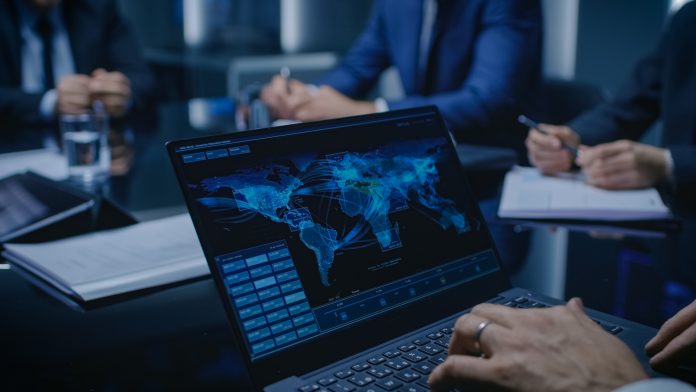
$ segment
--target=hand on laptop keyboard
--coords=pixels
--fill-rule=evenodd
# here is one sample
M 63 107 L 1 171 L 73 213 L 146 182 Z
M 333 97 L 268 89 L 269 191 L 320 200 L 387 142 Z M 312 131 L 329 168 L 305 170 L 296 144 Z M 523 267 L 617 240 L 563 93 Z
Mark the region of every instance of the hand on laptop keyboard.
M 473 383 L 524 391 L 610 391 L 621 386 L 647 377 L 640 364 L 626 346 L 585 314 L 582 303 L 579 299 L 573 299 L 565 306 L 558 306 L 547 309 L 514 309 L 504 306 L 483 303 L 456 321 L 449 347 L 449 354 L 445 362 L 434 369 L 429 378 L 431 389 L 445 391 Z
M 651 357 L 650 364 L 656 369 L 669 374 L 674 373 L 679 374 L 679 371 L 685 368 L 693 372 L 694 364 L 694 354 L 696 351 L 696 301 L 694 301 L 671 318 L 662 326 L 655 337 L 646 344 L 646 352 Z

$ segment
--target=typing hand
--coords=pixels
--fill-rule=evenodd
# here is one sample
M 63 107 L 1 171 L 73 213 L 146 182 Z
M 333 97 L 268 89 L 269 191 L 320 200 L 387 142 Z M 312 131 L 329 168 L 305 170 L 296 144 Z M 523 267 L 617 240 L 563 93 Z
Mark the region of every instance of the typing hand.
M 130 80 L 122 72 L 108 72 L 103 69 L 98 69 L 93 72 L 89 85 L 89 90 L 93 100 L 99 100 L 103 103 L 106 110 L 109 115 L 116 118 L 121 117 L 126 113 L 131 96 Z
M 543 173 L 551 175 L 570 170 L 574 158 L 572 154 L 562 147 L 562 142 L 572 146 L 579 146 L 580 142 L 579 136 L 569 127 L 544 124 L 539 125 L 550 135 L 545 135 L 534 129 L 530 129 L 525 143 L 528 151 L 528 157 L 531 163 Z
M 63 114 L 77 114 L 84 113 L 91 106 L 91 102 L 89 86 L 90 80 L 89 76 L 79 74 L 66 76 L 62 78 L 57 87 L 57 112 Z
M 651 357 L 650 362 L 651 366 L 657 370 L 669 373 L 676 371 L 680 365 L 694 365 L 694 354 L 696 354 L 696 301 L 694 301 L 671 318 L 665 322 L 653 339 L 648 342 L 645 348 L 647 354 Z
M 299 104 L 295 104 L 294 114 L 296 119 L 302 121 L 313 121 L 350 116 L 374 113 L 376 110 L 374 103 L 370 101 L 362 101 L 354 100 L 342 94 L 329 86 L 321 86 L 309 99 Z
M 261 92 L 261 99 L 269 109 L 272 117 L 278 119 L 296 119 L 294 113 L 298 105 L 300 105 L 310 99 L 310 92 L 307 85 L 294 79 L 288 80 L 280 75 L 275 75 L 269 84 L 264 86 Z
M 429 379 L 430 387 L 436 391 L 446 391 L 471 385 L 510 390 L 542 392 L 555 391 L 611 391 L 623 385 L 646 378 L 646 374 L 630 350 L 617 338 L 606 332 L 585 314 L 581 300 L 574 298 L 567 305 L 544 309 L 513 309 L 498 305 L 485 304 L 475 307 L 472 312 L 458 319 L 450 342 L 449 354 L 445 362 L 433 370 Z M 485 357 L 470 356 L 476 354 L 475 339 L 477 328 L 485 319 L 491 322 L 480 335 L 479 342 Z
M 621 140 L 615 142 L 598 145 L 594 147 L 584 149 L 582 156 L 577 159 L 578 165 L 582 166 L 590 184 L 604 189 L 629 189 L 649 187 L 668 177 L 665 150 L 660 148 L 627 140 Z

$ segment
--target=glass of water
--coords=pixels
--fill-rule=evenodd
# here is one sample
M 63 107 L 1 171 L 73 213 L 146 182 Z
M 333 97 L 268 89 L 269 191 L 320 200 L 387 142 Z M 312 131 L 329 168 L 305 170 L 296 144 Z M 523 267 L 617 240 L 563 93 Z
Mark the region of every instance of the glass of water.
M 70 180 L 77 183 L 86 184 L 92 184 L 102 182 L 108 178 L 110 163 L 110 154 L 107 137 L 108 131 L 108 120 L 104 113 L 90 111 L 82 114 L 61 114 L 60 119 L 60 126 L 62 138 L 63 152 L 67 161 Z

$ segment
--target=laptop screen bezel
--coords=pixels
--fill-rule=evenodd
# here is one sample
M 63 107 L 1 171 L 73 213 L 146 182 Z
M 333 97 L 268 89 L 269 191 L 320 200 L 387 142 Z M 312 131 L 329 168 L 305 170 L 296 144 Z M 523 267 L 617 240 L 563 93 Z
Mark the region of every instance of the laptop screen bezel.
M 512 286 L 502 265 L 489 231 L 478 206 L 475 211 L 498 262 L 499 269 L 475 280 L 430 296 L 407 307 L 394 309 L 384 316 L 376 317 L 345 329 L 286 349 L 272 356 L 261 358 L 253 362 L 244 341 L 244 334 L 235 317 L 231 302 L 227 298 L 227 287 L 220 274 L 212 273 L 218 291 L 223 298 L 223 305 L 248 369 L 252 382 L 260 388 L 293 375 L 299 376 L 375 346 L 416 329 L 452 315 L 476 304 L 487 300 Z M 298 124 L 243 132 L 222 134 L 167 142 L 166 146 L 193 222 L 198 234 L 202 223 L 197 213 L 196 203 L 188 192 L 178 147 L 218 142 L 227 140 L 231 141 L 264 137 L 288 137 L 310 131 L 323 131 L 371 121 L 383 122 L 414 115 L 435 116 L 444 137 L 448 140 L 448 147 L 456 157 L 454 142 L 437 108 L 433 106 L 309 123 Z M 211 271 L 217 271 L 215 256 L 208 251 L 206 238 L 198 235 L 202 248 Z M 465 176 L 464 168 L 457 164 L 459 177 L 466 193 L 474 197 Z M 426 317 L 412 317 L 413 313 L 426 315 Z M 451 301 L 461 298 L 461 302 Z

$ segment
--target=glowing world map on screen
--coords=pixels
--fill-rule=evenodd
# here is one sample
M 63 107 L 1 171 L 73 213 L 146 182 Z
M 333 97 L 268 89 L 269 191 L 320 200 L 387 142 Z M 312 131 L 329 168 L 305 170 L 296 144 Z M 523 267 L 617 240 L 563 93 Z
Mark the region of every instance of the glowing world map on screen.
M 444 230 L 452 229 L 462 234 L 470 229 L 464 214 L 460 213 L 452 200 L 441 197 L 435 186 L 440 180 L 437 165 L 443 141 L 434 139 L 429 141 L 409 142 L 393 144 L 379 150 L 365 153 L 345 152 L 318 157 L 304 156 L 281 159 L 249 169 L 233 169 L 228 176 L 204 179 L 199 186 L 210 195 L 197 200 L 210 210 L 235 212 L 222 219 L 227 224 L 243 223 L 260 215 L 271 221 L 287 225 L 290 230 L 298 232 L 301 242 L 314 253 L 321 281 L 324 286 L 330 286 L 329 274 L 337 250 L 349 250 L 378 245 L 384 253 L 401 247 L 398 222 L 390 216 L 401 211 L 413 209 L 435 221 Z M 348 227 L 330 227 L 327 209 L 318 208 L 323 203 L 338 203 L 343 214 L 355 222 Z

